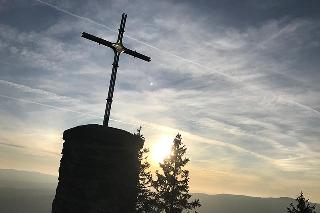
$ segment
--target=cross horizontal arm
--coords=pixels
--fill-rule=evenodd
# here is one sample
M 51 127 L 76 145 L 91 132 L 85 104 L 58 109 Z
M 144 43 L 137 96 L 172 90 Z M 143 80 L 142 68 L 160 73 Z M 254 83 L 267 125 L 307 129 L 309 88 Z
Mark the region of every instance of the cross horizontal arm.
M 114 45 L 113 47 L 113 43 L 98 37 L 92 35 L 85 32 L 83 32 L 81 37 L 85 38 L 98 43 L 106 46 L 111 48 L 115 50 Z
M 143 60 L 150 62 L 151 60 L 151 58 L 147 56 L 132 50 L 128 49 L 124 47 L 124 53 L 125 53 L 134 57 L 136 57 Z

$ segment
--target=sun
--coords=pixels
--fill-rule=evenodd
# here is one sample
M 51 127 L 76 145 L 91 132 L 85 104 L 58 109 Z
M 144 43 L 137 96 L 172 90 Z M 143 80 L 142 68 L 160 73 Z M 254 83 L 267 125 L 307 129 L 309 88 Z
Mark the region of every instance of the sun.
M 171 138 L 168 136 L 162 136 L 154 143 L 151 149 L 151 156 L 152 160 L 156 163 L 162 163 L 166 157 L 167 157 L 170 155 L 172 143 L 172 138 Z

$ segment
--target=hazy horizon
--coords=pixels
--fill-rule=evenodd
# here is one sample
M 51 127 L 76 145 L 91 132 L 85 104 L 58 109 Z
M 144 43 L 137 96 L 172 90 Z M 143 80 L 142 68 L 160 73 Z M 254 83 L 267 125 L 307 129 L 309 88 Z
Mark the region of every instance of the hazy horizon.
M 122 12 L 128 13 L 123 43 L 128 47 L 151 57 L 152 62 L 145 62 L 123 54 L 120 59 L 110 123 L 112 127 L 123 129 L 133 133 L 141 125 L 146 141 L 146 146 L 150 148 L 150 158 L 153 169 L 161 158 L 155 150 L 165 154 L 168 146 L 178 132 L 182 135 L 182 140 L 188 147 L 187 155 L 190 159 L 190 191 L 211 194 L 241 194 L 260 197 L 295 197 L 302 189 L 310 200 L 320 203 L 320 60 L 320 2 L 292 0 L 277 1 L 247 0 L 243 1 L 229 0 L 172 1 L 120 0 L 94 1 L 26 0 L 0 0 L 0 168 L 35 171 L 57 175 L 61 156 L 63 131 L 76 126 L 94 123 L 102 124 L 103 116 L 113 57 L 113 53 L 110 49 L 81 38 L 83 31 L 115 42 Z
M 11 172 L 16 173 L 16 176 L 13 176 L 17 179 L 11 179 L 13 183 L 18 180 L 22 180 L 19 178 L 23 178 L 20 173 L 29 173 L 30 177 L 25 178 L 27 183 L 31 180 L 34 184 L 38 184 L 39 185 L 34 188 L 41 188 L 41 184 L 50 184 L 52 187 L 52 183 L 57 184 L 59 179 L 53 180 L 53 178 L 58 178 L 58 176 L 49 174 L 43 173 L 36 171 L 21 170 L 11 169 L 0 168 L 0 179 L 2 182 L 1 173 L 5 170 Z M 189 192 L 194 196 L 194 195 L 199 194 L 211 196 L 218 195 L 224 196 L 223 195 L 239 196 L 255 198 L 276 198 L 274 199 L 281 198 L 286 198 L 295 199 L 297 195 L 298 196 L 300 192 L 297 192 L 296 196 L 294 197 L 269 197 L 257 196 L 253 196 L 242 194 L 229 194 L 225 193 L 215 194 L 208 194 L 201 192 L 191 192 L 193 191 Z M 26 188 L 26 186 L 16 185 L 17 186 L 10 185 L 9 188 Z M 0 184 L 0 188 L 4 188 L 2 184 Z M 50 178 L 46 177 L 40 177 L 43 176 L 50 176 Z M 317 203 L 311 200 L 310 200 L 311 203 Z M 307 199 L 309 195 L 305 195 Z M 11 173 L 11 178 L 13 177 L 12 174 Z M 7 176 L 10 177 L 10 174 Z M 30 188 L 32 187 L 27 187 Z

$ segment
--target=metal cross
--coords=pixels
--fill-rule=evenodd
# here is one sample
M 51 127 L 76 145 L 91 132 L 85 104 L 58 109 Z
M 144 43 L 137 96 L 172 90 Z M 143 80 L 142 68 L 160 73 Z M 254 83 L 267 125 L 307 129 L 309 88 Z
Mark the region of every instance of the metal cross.
M 114 52 L 114 60 L 112 68 L 112 72 L 109 87 L 107 100 L 103 124 L 104 126 L 108 126 L 111 108 L 113 97 L 114 88 L 115 84 L 118 65 L 119 59 L 119 57 L 121 53 L 125 53 L 134 57 L 136 57 L 149 62 L 151 61 L 151 58 L 147 56 L 137 52 L 129 49 L 123 46 L 122 42 L 123 36 L 127 15 L 128 14 L 123 13 L 120 25 L 117 41 L 114 43 L 108 41 L 98 37 L 92 35 L 85 32 L 82 33 L 82 37 L 98 43 L 99 45 L 101 44 L 111 48 Z

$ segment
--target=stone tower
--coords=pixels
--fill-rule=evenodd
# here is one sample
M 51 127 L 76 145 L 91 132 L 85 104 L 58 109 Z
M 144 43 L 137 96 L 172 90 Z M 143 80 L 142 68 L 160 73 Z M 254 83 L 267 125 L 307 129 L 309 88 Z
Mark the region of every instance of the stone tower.
M 143 146 L 143 140 L 138 136 L 123 130 L 105 126 L 92 124 L 72 128 L 65 131 L 63 135 L 64 141 L 59 171 L 59 180 L 54 200 L 52 206 L 52 213 L 126 213 L 135 212 L 135 203 L 137 195 L 138 167 L 138 152 Z

